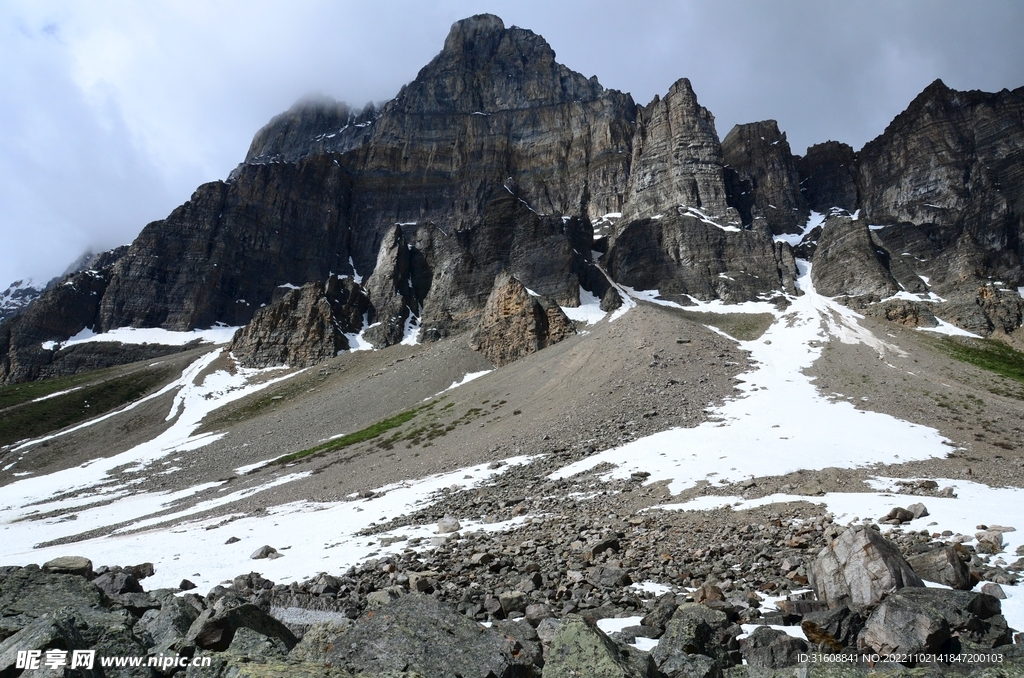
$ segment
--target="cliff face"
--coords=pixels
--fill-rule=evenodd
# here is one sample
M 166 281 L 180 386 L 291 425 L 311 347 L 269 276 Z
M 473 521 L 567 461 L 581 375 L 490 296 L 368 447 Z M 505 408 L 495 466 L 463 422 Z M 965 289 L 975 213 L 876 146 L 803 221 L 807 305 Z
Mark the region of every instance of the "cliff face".
M 730 210 L 727 204 L 723 170 L 722 151 L 711 113 L 699 104 L 689 81 L 684 78 L 674 84 L 663 99 L 656 97 L 650 104 L 639 111 L 631 171 L 627 185 L 627 203 L 622 215 L 624 221 L 654 217 L 660 214 L 673 213 L 682 206 L 697 208 L 712 218 L 739 226 L 738 214 Z
M 337 158 L 325 155 L 307 157 L 296 163 L 245 165 L 232 182 L 214 182 L 200 186 L 188 202 L 172 212 L 166 219 L 149 224 L 133 243 L 128 253 L 112 267 L 110 284 L 101 302 L 98 331 L 123 326 L 159 326 L 176 331 L 211 326 L 217 321 L 232 325 L 246 324 L 261 305 L 270 301 L 277 286 L 324 279 L 331 273 L 351 274 L 349 244 L 351 240 L 346 220 L 351 198 L 351 175 Z
M 852 213 L 858 208 L 858 160 L 853 148 L 846 144 L 831 141 L 810 146 L 804 156 L 795 158 L 795 164 L 799 175 L 801 192 L 810 209 L 825 214 L 834 206 Z
M 177 330 L 250 323 L 260 308 L 278 305 L 260 316 L 245 344 L 278 347 L 255 350 L 251 364 L 291 360 L 288 335 L 310 325 L 293 314 L 312 312 L 326 324 L 374 323 L 364 336 L 378 348 L 415 334 L 430 341 L 476 328 L 501 270 L 558 305 L 576 306 L 581 286 L 613 306 L 618 297 L 609 280 L 674 296 L 742 301 L 795 290 L 795 255 L 815 257 L 814 278 L 837 296 L 877 297 L 898 288 L 913 293 L 934 290 L 949 299 L 949 313 L 966 326 L 1013 332 L 1017 308 L 1002 299 L 1024 281 L 1024 89 L 993 94 L 955 92 L 936 81 L 860 153 L 838 142 L 819 144 L 797 158 L 774 120 L 737 126 L 720 144 L 711 113 L 701 105 L 685 78 L 646 106 L 558 64 L 553 49 L 539 36 L 484 14 L 454 24 L 441 52 L 392 101 L 358 110 L 328 99 L 305 100 L 272 120 L 256 134 L 244 161 L 225 181 L 206 184 L 165 219 L 149 224 L 127 251 L 97 263 L 91 280 L 71 275 L 0 327 L 0 383 L 71 369 L 62 352 L 44 352 L 42 342 L 65 340 L 87 326 L 99 332 L 122 326 L 157 326 Z M 346 275 L 366 308 L 327 312 L 319 297 L 279 306 L 282 286 L 320 285 Z M 802 232 L 810 209 L 827 213 L 833 206 L 861 216 L 825 230 L 815 256 L 816 231 L 794 250 L 782 235 Z M 343 342 L 325 329 L 312 341 L 299 341 L 307 355 L 328 354 Z M 998 278 L 1004 291 L 992 299 L 990 287 Z M 92 363 L 121 361 L 109 351 Z M 591 252 L 604 252 L 599 268 Z
M 725 163 L 736 172 L 744 190 L 751 196 L 750 214 L 744 223 L 751 223 L 756 219 L 764 219 L 773 234 L 799 233 L 809 214 L 808 205 L 800 190 L 800 179 L 785 133 L 780 131 L 775 120 L 759 122 L 735 126 L 722 142 L 722 152 Z
M 308 102 L 276 118 L 256 135 L 246 161 L 227 182 L 208 184 L 166 219 L 148 226 L 116 270 L 102 305 L 101 328 L 154 324 L 178 330 L 220 322 L 244 325 L 279 285 L 324 279 L 332 273 L 369 275 L 376 268 L 381 245 L 398 223 L 416 251 L 408 254 L 414 277 L 411 288 L 400 293 L 406 307 L 415 299 L 451 306 L 451 297 L 472 299 L 468 306 L 454 301 L 456 315 L 480 311 L 499 268 L 510 263 L 528 284 L 550 287 L 548 269 L 578 269 L 591 250 L 586 242 L 574 256 L 571 238 L 559 219 L 620 209 L 630 160 L 634 106 L 630 97 L 604 88 L 556 63 L 548 43 L 528 30 L 506 29 L 497 17 L 482 16 L 455 23 L 441 53 L 379 113 L 371 108 L 359 113 L 329 101 Z M 570 304 L 578 295 L 579 280 L 560 272 L 559 289 L 549 292 Z M 464 325 L 448 321 L 449 311 L 424 309 L 444 333 Z M 388 298 L 386 314 L 404 319 L 420 309 L 399 310 Z M 455 260 L 464 275 L 436 269 Z M 396 339 L 394 330 L 378 340 L 383 345 Z M 548 224 L 536 234 L 536 221 Z M 530 261 L 533 250 L 543 261 Z
M 900 239 L 911 254 L 933 263 L 924 267 L 941 289 L 974 279 L 995 277 L 1016 285 L 1024 281 L 1021 264 L 1024 248 L 1024 88 L 992 94 L 953 91 L 937 80 L 916 98 L 907 110 L 896 117 L 883 134 L 867 144 L 859 154 L 858 180 L 862 213 L 871 223 L 899 226 L 882 232 L 883 240 Z M 975 246 L 982 256 L 966 267 L 959 261 Z M 929 236 L 920 237 L 921 230 L 933 231 Z M 910 235 L 892 233 L 909 229 Z

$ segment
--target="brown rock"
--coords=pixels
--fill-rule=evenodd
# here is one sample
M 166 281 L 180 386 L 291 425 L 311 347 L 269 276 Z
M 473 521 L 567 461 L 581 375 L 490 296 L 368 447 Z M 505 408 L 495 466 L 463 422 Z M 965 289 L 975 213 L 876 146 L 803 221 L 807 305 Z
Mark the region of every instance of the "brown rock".
M 266 367 L 274 365 L 288 365 L 292 367 L 307 367 L 331 358 L 349 347 L 345 332 L 359 331 L 359 327 L 350 327 L 354 315 L 360 320 L 369 303 L 360 287 L 350 280 L 342 281 L 331 279 L 327 284 L 314 282 L 308 283 L 298 290 L 289 290 L 277 303 L 260 310 L 249 324 L 237 331 L 229 348 L 241 365 L 248 367 Z
M 497 366 L 501 366 L 560 341 L 575 333 L 571 323 L 557 304 L 542 297 L 533 297 L 518 280 L 509 274 L 503 274 L 498 277 L 472 340 L 472 347 L 481 352 Z

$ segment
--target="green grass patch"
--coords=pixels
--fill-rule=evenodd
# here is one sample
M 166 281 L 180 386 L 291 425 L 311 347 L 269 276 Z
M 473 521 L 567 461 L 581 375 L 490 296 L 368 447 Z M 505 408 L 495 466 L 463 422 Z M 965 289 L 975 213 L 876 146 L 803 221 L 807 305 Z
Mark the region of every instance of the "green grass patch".
M 0 411 L 42 397 L 104 379 L 113 374 L 116 368 L 107 368 L 101 370 L 91 371 L 69 376 L 46 379 L 14 385 L 0 386 Z
M 948 355 L 956 359 L 976 366 L 999 375 L 1019 382 L 1024 383 L 1024 354 L 1000 342 L 991 340 L 965 340 L 943 339 L 938 342 L 939 349 Z
M 775 319 L 771 314 L 717 313 L 683 310 L 677 312 L 684 318 L 703 325 L 709 325 L 716 328 L 738 340 L 747 341 L 759 338 L 771 325 Z
M 432 408 L 437 403 L 433 402 L 426 405 L 411 409 L 375 423 L 365 428 L 326 442 L 311 448 L 283 456 L 274 462 L 278 464 L 286 464 L 320 453 L 340 450 L 355 444 L 367 441 L 375 438 L 410 421 L 424 410 Z
M 139 398 L 170 380 L 174 373 L 172 369 L 166 367 L 141 370 L 122 376 L 95 383 L 85 385 L 69 393 L 38 402 L 30 402 L 19 393 L 18 405 L 6 408 L 0 417 L 0 445 L 10 444 L 24 439 L 37 437 L 103 414 Z M 45 387 L 36 391 L 32 399 L 71 388 L 86 381 L 96 381 L 96 372 L 87 375 L 75 375 L 81 379 L 76 382 L 74 377 L 54 379 L 46 382 L 62 382 L 55 387 L 53 383 L 37 382 L 18 386 L 26 387 L 40 384 Z M 7 389 L 18 387 L 3 387 Z

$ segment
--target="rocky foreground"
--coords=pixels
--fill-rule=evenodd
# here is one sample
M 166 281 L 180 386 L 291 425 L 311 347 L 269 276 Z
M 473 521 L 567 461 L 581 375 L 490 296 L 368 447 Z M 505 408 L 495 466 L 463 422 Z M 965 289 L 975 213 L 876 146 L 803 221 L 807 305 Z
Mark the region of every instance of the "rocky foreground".
M 1002 584 L 1016 584 L 1024 558 L 1004 568 L 988 564 L 1003 547 L 1002 528 L 982 526 L 972 546 L 958 536 L 901 531 L 898 525 L 928 512 L 920 502 L 881 518 L 895 527 L 885 538 L 876 525 L 844 527 L 797 508 L 784 515 L 765 511 L 744 524 L 726 512 L 707 512 L 702 522 L 674 525 L 670 519 L 579 516 L 579 521 L 536 519 L 509 533 L 461 532 L 457 518 L 442 516 L 431 550 L 411 541 L 401 554 L 369 560 L 338 575 L 325 574 L 301 584 L 277 585 L 252 571 L 199 596 L 187 580 L 177 589 L 144 590 L 140 582 L 153 573 L 153 565 L 95 568 L 86 558 L 62 557 L 44 564 L 0 569 L 0 676 L 34 675 L 17 667 L 18 651 L 95 649 L 97 657 L 154 657 L 155 666 L 70 669 L 62 675 L 81 676 L 451 676 L 597 676 L 652 677 L 776 675 L 851 675 L 1024 674 L 1023 636 L 1010 628 L 1001 613 Z M 498 493 L 485 498 L 490 511 L 515 515 L 523 500 Z M 431 513 L 466 505 L 468 492 L 431 506 Z M 254 559 L 285 556 L 268 546 L 253 554 Z

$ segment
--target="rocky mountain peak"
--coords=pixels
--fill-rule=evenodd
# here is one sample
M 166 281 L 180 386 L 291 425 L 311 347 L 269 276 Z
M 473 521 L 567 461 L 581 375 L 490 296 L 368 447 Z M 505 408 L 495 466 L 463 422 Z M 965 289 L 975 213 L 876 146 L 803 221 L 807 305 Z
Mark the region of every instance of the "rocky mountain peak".
M 443 52 L 451 55 L 476 51 L 481 54 L 490 48 L 492 49 L 505 33 L 506 29 L 505 25 L 501 18 L 495 15 L 486 13 L 476 15 L 453 23 L 444 44 Z
M 655 216 L 683 206 L 694 207 L 713 217 L 724 217 L 729 213 L 723 176 L 722 153 L 712 114 L 699 103 L 688 79 L 682 77 L 670 87 L 664 98 L 657 97 L 639 112 L 633 147 L 633 161 L 627 189 L 626 205 L 623 211 L 624 220 Z
M 395 103 L 403 112 L 488 114 L 498 111 L 536 108 L 574 101 L 594 101 L 605 92 L 595 78 L 588 79 L 556 62 L 554 51 L 542 37 L 530 31 L 516 27 L 506 28 L 500 18 L 485 14 L 456 22 L 452 27 L 441 52 L 420 71 L 415 81 L 403 89 Z
M 319 150 L 343 152 L 359 145 L 367 124 L 377 116 L 377 109 L 371 102 L 361 110 L 352 108 L 347 104 L 322 95 L 303 97 L 287 111 L 275 117 L 255 134 L 243 163 L 254 163 L 274 161 L 294 161 L 303 156 Z
M 774 234 L 798 233 L 810 212 L 800 190 L 800 178 L 785 134 L 774 119 L 734 126 L 722 143 L 722 152 L 725 163 L 739 176 L 739 193 L 753 199 L 734 201 L 750 210 L 749 215 L 740 210 L 745 223 L 751 223 L 755 218 L 764 219 Z

